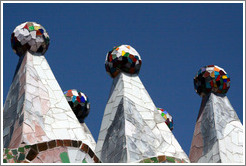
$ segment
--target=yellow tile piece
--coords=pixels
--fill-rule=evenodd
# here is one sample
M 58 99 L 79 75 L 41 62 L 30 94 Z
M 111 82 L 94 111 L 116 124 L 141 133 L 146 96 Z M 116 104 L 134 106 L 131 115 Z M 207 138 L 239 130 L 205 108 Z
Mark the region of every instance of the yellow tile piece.
M 165 119 L 167 119 L 166 113 L 164 116 Z
M 40 29 L 40 26 L 34 26 L 35 31 L 36 30 Z
M 211 72 L 210 76 L 214 78 L 215 76 L 214 70 L 213 72 Z
M 125 51 L 123 50 L 122 52 L 122 56 L 124 56 L 125 55 Z
M 223 74 L 222 79 L 227 79 L 227 77 L 228 76 L 224 75 Z

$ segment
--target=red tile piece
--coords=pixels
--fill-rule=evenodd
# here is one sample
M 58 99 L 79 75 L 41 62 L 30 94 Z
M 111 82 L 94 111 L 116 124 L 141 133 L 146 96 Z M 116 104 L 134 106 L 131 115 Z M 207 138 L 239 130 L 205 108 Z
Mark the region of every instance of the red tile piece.
M 73 141 L 70 140 L 63 140 L 64 147 L 65 146 L 72 146 L 71 142 Z
M 68 90 L 67 95 L 69 97 L 73 96 L 72 91 L 73 90 Z
M 61 140 L 56 140 L 57 147 L 58 146 L 63 146 L 63 141 Z

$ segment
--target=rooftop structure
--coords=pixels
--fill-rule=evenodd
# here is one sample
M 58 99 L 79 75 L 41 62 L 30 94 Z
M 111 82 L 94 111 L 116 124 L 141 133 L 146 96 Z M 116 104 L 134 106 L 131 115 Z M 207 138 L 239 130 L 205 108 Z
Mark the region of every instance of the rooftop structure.
M 140 69 L 141 60 L 140 56 L 135 49 L 128 45 L 122 45 L 113 48 L 107 55 L 105 63 L 107 72 L 113 70 L 110 74 L 114 78 L 109 97 L 105 110 L 95 151 L 102 162 L 128 163 L 147 162 L 189 162 L 188 158 L 169 128 L 166 124 L 165 121 L 157 109 L 143 85 L 140 79 L 137 75 Z M 121 57 L 125 57 L 123 61 Z
M 11 37 L 12 47 L 19 57 L 17 68 L 4 105 L 3 116 L 3 142 L 5 150 L 5 162 L 61 162 L 65 161 L 76 162 L 100 162 L 94 152 L 95 146 L 95 142 L 91 134 L 88 137 L 88 129 L 86 125 L 81 125 L 67 101 L 44 55 L 47 50 L 49 43 L 49 39 L 48 34 L 44 28 L 39 24 L 32 22 L 26 22 L 17 27 L 14 31 Z M 16 149 L 22 153 L 18 154 L 15 153 Z M 17 154 L 19 157 L 15 158 Z M 7 157 L 12 155 L 12 157 Z
M 225 70 L 215 65 L 210 65 L 201 68 L 197 73 L 194 79 L 194 83 L 196 92 L 202 97 L 202 101 L 199 113 L 197 119 L 189 156 L 191 162 L 206 163 L 239 163 L 243 162 L 243 127 L 235 111 L 231 105 L 226 95 L 227 92 L 230 86 L 230 79 L 228 75 Z

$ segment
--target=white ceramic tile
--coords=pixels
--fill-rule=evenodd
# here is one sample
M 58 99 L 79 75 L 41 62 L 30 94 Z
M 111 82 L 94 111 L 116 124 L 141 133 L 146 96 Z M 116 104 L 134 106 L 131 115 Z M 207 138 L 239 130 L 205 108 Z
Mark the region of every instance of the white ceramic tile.
M 111 113 L 111 109 L 113 108 L 114 103 L 107 103 L 104 113 L 104 116 L 106 116 L 106 115 Z
M 66 110 L 65 110 L 58 108 L 54 107 L 56 108 L 52 108 L 49 113 L 50 114 L 55 115 L 61 113 L 65 113 Z
M 50 132 L 52 131 L 51 125 L 45 124 L 45 128 L 43 128 L 47 131 L 51 131 Z
M 52 124 L 55 122 L 54 118 L 49 116 L 45 116 L 44 119 L 44 123 L 47 124 L 51 125 Z
M 113 107 L 118 107 L 119 104 L 123 97 L 124 96 L 119 96 L 115 97 L 115 98 L 114 102 Z M 110 109 L 110 108 L 109 107 L 109 109 Z M 107 110 L 107 112 L 108 112 L 108 111 Z
M 238 145 L 238 135 L 236 131 L 237 130 L 233 130 L 230 135 L 232 140 L 232 144 L 233 143 L 236 145 Z
M 143 119 L 145 119 L 149 120 L 153 119 L 153 112 L 147 111 L 149 112 L 139 112 Z
M 234 129 L 233 124 L 232 126 L 229 122 L 229 124 L 227 124 L 224 130 L 224 136 L 226 136 Z
M 243 130 L 242 124 L 239 120 L 237 121 L 232 121 L 231 124 L 236 128 Z
M 239 163 L 240 162 L 241 164 L 242 160 L 238 154 L 233 154 L 233 159 L 234 161 L 232 162 Z
M 213 163 L 215 163 L 219 162 L 220 158 L 219 154 L 215 154 L 217 155 L 213 155 Z
M 53 131 L 45 131 L 45 132 L 47 136 L 50 140 L 53 139 L 59 138 L 56 136 L 58 135 L 55 135 Z
M 233 146 L 233 155 L 238 154 L 243 154 L 243 146 L 242 145 L 240 146 Z
M 88 163 L 94 163 L 94 160 L 92 159 L 91 158 L 87 153 L 85 157 L 85 158 Z
M 76 163 L 81 163 L 84 158 L 85 158 L 86 154 L 86 153 L 82 151 L 78 151 L 76 155 L 75 162 Z
M 178 142 L 174 137 L 173 135 L 172 137 L 172 144 L 175 148 L 175 150 L 179 152 L 183 152 L 183 150 Z
M 243 145 L 243 143 L 244 137 L 243 132 L 238 132 L 238 143 L 239 145 Z
M 47 82 L 49 86 L 53 91 L 58 90 L 58 91 L 61 90 L 59 85 L 56 80 L 47 80 Z M 46 72 L 46 74 L 47 74 L 47 73 Z
M 53 98 L 53 101 L 56 101 L 57 103 L 56 98 L 52 89 L 48 86 L 48 81 L 46 86 L 45 84 L 45 86 L 47 90 L 49 95 L 50 100 L 51 102 Z M 56 104 L 54 103 L 52 102 L 52 104 Z
M 33 111 L 38 112 L 41 114 L 43 114 L 40 112 L 42 112 L 41 108 L 41 104 L 40 99 L 39 97 L 35 97 L 32 101 L 33 105 Z
M 229 161 L 227 159 L 226 153 L 222 153 L 224 152 L 220 153 L 220 158 L 222 163 L 228 163 Z
M 74 129 L 74 128 L 78 128 L 79 127 L 78 123 L 77 123 L 73 120 L 74 121 L 69 121 L 69 128 Z M 69 119 L 70 119 L 70 118 L 69 117 Z
M 47 79 L 47 76 L 45 74 L 43 69 L 38 65 L 33 67 L 35 68 L 35 69 L 40 79 Z
M 145 120 L 147 125 L 148 125 L 151 130 L 152 128 L 152 132 L 154 128 L 155 128 L 156 124 L 153 120 L 154 119 L 149 119 L 151 120 Z M 155 132 L 154 131 L 154 133 L 155 133 Z
M 53 91 L 55 96 L 57 100 L 61 102 L 65 102 L 66 101 L 67 103 L 67 101 L 64 96 L 63 92 L 60 90 L 55 90 Z M 63 100 L 61 99 L 64 98 Z M 62 100 L 63 101 L 61 101 L 61 100 Z M 66 106 L 66 108 L 67 108 L 67 107 Z
M 60 129 L 53 129 L 53 132 L 55 136 L 54 140 L 55 139 L 59 138 L 62 139 L 71 139 L 67 129 L 62 128 Z
M 51 124 L 51 127 L 54 129 L 63 129 L 64 128 L 69 129 L 69 122 L 66 120 L 59 120 L 58 122 L 58 119 L 55 119 L 55 122 Z
M 39 57 L 41 56 L 33 56 L 33 65 L 41 65 L 43 59 L 41 58 Z
M 71 130 L 74 132 L 75 136 L 77 139 L 85 141 L 87 138 L 84 131 L 80 128 L 76 128 Z M 87 145 L 89 145 L 88 143 Z
M 69 118 L 70 116 L 69 121 L 76 119 L 76 118 L 75 114 L 71 111 L 66 111 L 65 113 Z M 70 108 L 69 110 L 71 110 Z M 71 119 L 70 120 L 70 118 L 71 118 Z
M 67 153 L 68 151 L 68 155 L 70 162 L 71 163 L 75 163 L 76 161 L 76 157 L 79 150 L 76 148 L 77 149 L 68 147 L 67 150 L 68 148 Z
M 37 94 L 38 92 L 38 88 L 29 84 L 27 86 L 26 84 L 26 89 L 27 93 L 33 94 Z
M 61 102 L 56 103 L 56 107 L 59 108 L 63 109 L 68 111 L 69 109 L 69 112 L 72 112 L 71 108 L 66 100 L 66 102 L 66 103 L 63 101 L 67 99 L 64 98 L 66 97 L 62 97 L 60 101 Z
M 165 135 L 163 131 L 161 131 L 162 135 L 164 139 L 168 144 L 172 144 L 172 133 L 170 132 L 165 132 Z
M 166 149 L 165 150 L 170 153 L 175 153 L 176 151 L 174 146 L 172 145 L 171 145 Z
M 49 80 L 56 80 L 55 76 L 54 75 L 50 69 L 46 69 L 48 70 L 43 70 L 45 74 Z M 53 90 L 57 90 L 59 89 L 55 89 Z M 60 87 L 60 86 L 59 85 L 59 87 Z
M 106 115 L 103 119 L 100 130 L 101 131 L 105 129 L 107 129 L 110 124 L 109 125 L 110 116 L 112 115 L 109 114 L 107 115 Z

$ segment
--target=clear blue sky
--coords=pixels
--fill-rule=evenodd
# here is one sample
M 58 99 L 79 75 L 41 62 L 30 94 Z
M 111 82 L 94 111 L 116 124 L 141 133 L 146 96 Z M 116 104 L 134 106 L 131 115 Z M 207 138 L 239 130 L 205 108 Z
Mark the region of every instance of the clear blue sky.
M 135 48 L 142 57 L 142 65 L 139 76 L 150 95 L 156 106 L 166 109 L 174 118 L 174 128 L 173 133 L 188 156 L 196 120 L 202 99 L 195 92 L 193 85 L 193 78 L 200 67 L 207 65 L 214 64 L 224 68 L 231 78 L 231 86 L 227 94 L 242 123 L 243 119 L 243 4 L 4 4 L 3 19 L 3 102 L 4 102 L 13 77 L 18 60 L 18 56 L 11 50 L 10 37 L 12 32 L 17 25 L 27 21 L 33 21 L 39 23 L 45 27 L 51 38 L 50 46 L 45 56 L 55 76 L 63 91 L 70 89 L 79 89 L 88 95 L 91 102 L 91 112 L 85 121 L 97 141 L 103 114 L 109 95 L 112 80 L 106 72 L 104 66 L 105 55 L 116 45 L 128 44 Z

